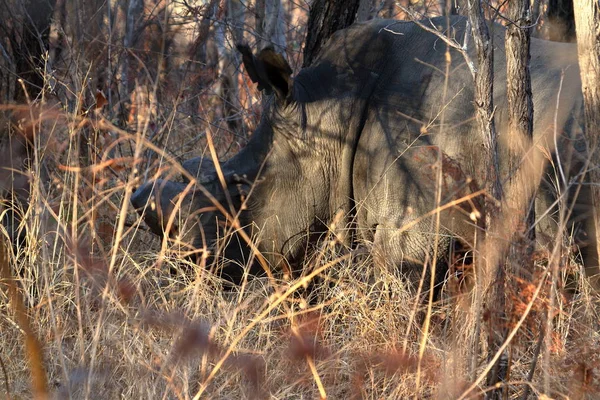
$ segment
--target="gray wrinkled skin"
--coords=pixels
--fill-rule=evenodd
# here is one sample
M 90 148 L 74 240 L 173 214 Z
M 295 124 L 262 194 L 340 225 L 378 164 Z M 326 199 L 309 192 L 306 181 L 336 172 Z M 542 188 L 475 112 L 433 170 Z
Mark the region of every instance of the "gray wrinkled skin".
M 281 261 L 280 256 L 293 261 L 304 254 L 307 240 L 319 235 L 339 211 L 344 212 L 352 243 L 372 242 L 374 261 L 401 268 L 411 282 L 420 278 L 424 261 L 431 258 L 437 245 L 438 262 L 446 264 L 454 241 L 470 246 L 478 228 L 468 216 L 480 206 L 481 198 L 441 211 L 439 227 L 432 216 L 422 217 L 435 208 L 439 187 L 441 204 L 469 195 L 483 185 L 483 139 L 475 127 L 472 78 L 462 56 L 453 50 L 446 99 L 443 95 L 446 46 L 441 40 L 410 22 L 376 20 L 354 26 L 334 34 L 312 67 L 304 69 L 293 79 L 268 63 L 268 58 L 244 58 L 246 68 L 253 80 L 276 94 L 263 112 L 262 121 L 246 147 L 222 165 L 228 189 L 224 190 L 210 164 L 195 160 L 187 169 L 224 205 L 228 193 L 237 211 L 244 197 L 239 190 L 248 192 L 251 182 L 257 180 L 240 219 L 247 232 L 255 238 L 261 251 L 274 266 Z M 569 156 L 577 135 L 581 135 L 580 121 L 576 120 L 582 108 L 576 45 L 543 41 L 532 38 L 531 67 L 535 114 L 535 143 L 554 155 L 554 121 L 556 117 L 559 149 Z M 186 196 L 183 221 L 195 221 L 183 238 L 195 248 L 214 245 L 222 213 L 208 210 L 197 212 L 211 203 L 198 189 Z M 506 73 L 504 50 L 504 29 L 494 24 L 496 121 L 500 139 L 500 159 L 503 176 L 507 173 L 507 148 L 502 135 L 507 126 Z M 162 210 L 169 210 L 173 199 L 186 184 L 159 181 L 146 183 L 133 195 L 132 204 L 141 210 L 152 195 L 159 197 Z M 235 239 L 226 249 L 226 257 L 241 262 L 248 259 L 249 250 Z M 162 233 L 164 215 L 146 208 L 144 218 L 155 233 Z M 462 44 L 466 19 L 452 17 L 450 34 Z M 548 189 L 538 192 L 539 209 L 553 203 Z M 583 196 L 580 201 L 579 219 L 586 221 L 590 209 Z M 539 226 L 540 231 L 553 231 L 554 222 L 547 216 Z M 579 161 L 563 167 L 570 177 L 578 173 Z M 554 178 L 550 174 L 542 187 L 550 189 Z M 445 18 L 431 20 L 437 26 L 445 27 Z M 558 109 L 556 105 L 563 70 L 564 75 Z M 224 271 L 225 275 L 236 278 L 237 272 Z M 407 230 L 400 228 L 418 220 Z M 259 64 L 252 75 L 252 62 Z M 439 126 L 443 110 L 444 126 Z M 563 155 L 562 160 L 577 158 Z

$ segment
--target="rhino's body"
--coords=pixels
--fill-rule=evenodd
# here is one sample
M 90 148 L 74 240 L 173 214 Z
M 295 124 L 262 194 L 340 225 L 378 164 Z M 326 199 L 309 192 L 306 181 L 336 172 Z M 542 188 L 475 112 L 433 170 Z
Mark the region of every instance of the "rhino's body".
M 444 75 L 446 46 L 443 41 L 410 22 L 375 20 L 335 33 L 311 68 L 301 70 L 288 88 L 285 71 L 269 68 L 269 59 L 248 59 L 246 65 L 256 63 L 253 79 L 265 88 L 276 91 L 277 96 L 265 110 L 260 124 L 246 147 L 223 165 L 230 193 L 239 207 L 240 198 L 234 183 L 244 174 L 249 182 L 259 178 L 248 200 L 248 208 L 241 215 L 243 225 L 251 227 L 265 256 L 282 254 L 292 258 L 300 254 L 310 232 L 322 232 L 339 211 L 343 211 L 348 225 L 353 227 L 354 240 L 372 242 L 377 253 L 391 264 L 409 266 L 406 271 L 420 277 L 422 263 L 431 255 L 435 242 L 439 247 L 438 257 L 446 260 L 452 237 L 471 245 L 477 227 L 469 217 L 478 200 L 450 208 L 441 213 L 439 228 L 432 216 L 419 218 L 436 208 L 439 188 L 441 204 L 467 196 L 484 184 L 484 138 L 477 129 L 474 117 L 473 80 L 463 57 L 453 49 L 448 80 Z M 535 143 L 553 152 L 555 119 L 561 147 L 580 131 L 574 117 L 581 111 L 581 94 L 576 46 L 531 39 L 531 66 L 535 120 Z M 506 96 L 506 64 L 504 52 L 504 29 L 494 24 L 495 67 L 494 94 L 496 123 L 500 137 L 500 159 L 502 176 L 506 177 L 507 169 L 505 136 L 508 114 Z M 164 206 L 186 185 L 169 182 L 159 182 Z M 226 199 L 221 185 L 212 173 L 203 173 L 205 186 L 220 200 Z M 203 213 L 200 221 L 209 244 L 215 237 L 214 213 Z M 155 189 L 149 182 L 135 193 L 132 202 L 142 208 Z M 452 17 L 450 33 L 462 44 L 466 19 Z M 195 210 L 211 203 L 197 191 L 183 202 Z M 197 247 L 202 247 L 202 237 L 198 224 L 186 237 Z M 445 32 L 445 18 L 429 20 Z M 240 258 L 248 250 L 228 250 L 234 258 Z M 406 230 L 401 229 L 416 219 L 420 221 Z M 155 231 L 161 231 L 161 225 L 154 224 Z

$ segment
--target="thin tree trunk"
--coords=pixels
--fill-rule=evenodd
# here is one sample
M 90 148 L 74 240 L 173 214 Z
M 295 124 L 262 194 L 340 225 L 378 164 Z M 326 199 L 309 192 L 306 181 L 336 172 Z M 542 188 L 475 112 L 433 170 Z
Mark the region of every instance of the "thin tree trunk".
M 258 40 L 257 50 L 259 51 L 271 45 L 277 51 L 281 53 L 285 50 L 286 44 L 284 25 L 283 6 L 280 0 L 256 0 L 255 11 L 255 29 Z
M 475 78 L 475 88 L 476 120 L 484 138 L 486 163 L 485 168 L 487 190 L 498 201 L 502 195 L 501 185 L 498 174 L 499 169 L 497 145 L 497 135 L 493 115 L 494 108 L 493 99 L 493 43 L 484 16 L 480 0 L 468 0 L 469 18 L 477 56 L 477 72 Z
M 360 0 L 359 3 L 359 7 L 357 13 L 356 20 L 359 22 L 363 22 L 368 20 L 371 19 L 371 12 L 373 4 L 373 0 Z
M 123 43 L 125 52 L 121 70 L 121 84 L 120 95 L 122 99 L 127 99 L 131 90 L 130 83 L 131 78 L 130 75 L 131 70 L 130 62 L 131 56 L 129 53 L 132 49 L 136 40 L 136 34 L 137 28 L 142 16 L 144 8 L 144 0 L 129 0 L 126 19 L 126 30 Z
M 15 85 L 14 100 L 22 103 L 37 98 L 44 86 L 44 78 L 43 73 L 44 69 L 44 54 L 48 49 L 48 42 L 55 0 L 42 2 L 31 0 L 26 0 L 18 3 L 18 7 L 10 12 L 20 16 L 21 20 L 11 25 L 11 31 L 10 43 L 12 51 L 14 70 L 19 79 L 23 79 L 23 85 L 19 84 Z
M 549 25 L 548 36 L 548 40 L 570 42 L 575 41 L 574 0 L 548 0 L 547 16 Z
M 283 53 L 286 47 L 286 40 L 284 27 L 283 6 L 280 0 L 266 0 L 265 3 L 264 24 L 263 28 L 264 40 L 260 48 L 261 49 L 270 45 L 274 47 L 276 51 Z
M 381 6 L 381 13 L 383 18 L 394 18 L 395 14 L 395 0 L 383 0 Z M 411 3 L 407 1 L 405 4 L 407 6 Z
M 499 170 L 497 137 L 493 114 L 494 109 L 493 98 L 493 45 L 480 0 L 468 0 L 468 16 L 476 51 L 477 62 L 476 63 L 474 100 L 476 107 L 476 121 L 484 140 L 484 168 L 486 190 L 489 195 L 486 199 L 484 213 L 486 231 L 485 236 L 479 244 L 477 263 L 478 278 L 474 290 L 474 305 L 473 315 L 476 333 L 473 337 L 470 372 L 473 375 L 479 347 L 479 336 L 482 313 L 482 306 L 487 305 L 489 311 L 496 310 L 498 306 L 494 302 L 500 298 L 504 299 L 504 277 L 502 268 L 498 268 L 498 256 L 495 252 L 495 232 L 493 222 L 497 213 L 497 202 L 502 196 L 502 190 L 499 178 Z M 503 336 L 498 330 L 500 314 L 494 312 L 489 321 L 490 326 L 489 347 L 489 359 L 495 354 Z M 504 374 L 494 367 L 488 377 L 488 383 L 493 384 L 497 381 L 497 376 Z
M 531 12 L 528 0 L 511 0 L 508 7 L 508 18 L 513 21 L 507 28 L 505 40 L 507 64 L 507 91 L 508 109 L 510 110 L 507 142 L 509 150 L 508 185 L 507 205 L 511 214 L 516 215 L 518 220 L 511 224 L 511 229 L 524 224 L 528 233 L 529 244 L 526 254 L 530 254 L 533 249 L 531 244 L 535 237 L 535 230 L 531 228 L 535 219 L 534 207 L 532 205 L 534 191 L 537 186 L 531 183 L 538 177 L 533 173 L 539 168 L 532 164 L 533 118 L 533 107 L 530 68 L 530 20 Z M 515 261 L 523 258 L 519 257 Z M 517 273 L 520 271 L 511 271 Z
M 447 11 L 446 11 L 448 15 L 459 15 L 461 10 L 462 10 L 462 5 L 464 1 L 465 0 L 448 0 L 447 9 Z
M 513 22 L 508 25 L 505 36 L 507 67 L 507 95 L 509 114 L 509 121 L 506 141 L 508 148 L 508 184 L 503 214 L 513 219 L 507 224 L 510 243 L 507 256 L 499 267 L 499 275 L 504 282 L 498 282 L 498 287 L 494 294 L 498 297 L 493 301 L 499 309 L 496 327 L 502 333 L 496 337 L 493 350 L 496 351 L 502 344 L 506 337 L 506 316 L 511 314 L 506 298 L 505 287 L 514 281 L 513 276 L 524 276 L 526 270 L 531 276 L 533 243 L 535 236 L 533 226 L 535 219 L 533 203 L 534 191 L 541 176 L 537 171 L 542 170 L 534 165 L 532 146 L 533 140 L 533 109 L 530 67 L 530 11 L 529 0 L 511 0 L 508 5 L 508 18 Z M 508 370 L 503 371 L 498 362 L 489 378 L 489 385 L 494 384 L 501 379 L 505 381 L 508 377 Z M 523 237 L 518 227 L 524 227 L 528 235 Z M 496 396 L 500 397 L 501 390 L 497 390 Z M 509 389 L 505 386 L 504 391 Z
M 592 208 L 593 216 L 588 217 L 587 230 L 591 243 L 583 250 L 588 253 L 587 262 L 585 266 L 586 273 L 591 279 L 592 286 L 600 291 L 600 271 L 599 267 L 600 241 L 600 171 L 597 164 L 600 153 L 598 147 L 600 143 L 600 6 L 597 0 L 574 0 L 575 19 L 582 89 L 584 100 L 585 130 L 586 139 L 589 147 L 589 152 L 588 156 L 591 162 L 589 168 L 588 173 L 591 184 Z
M 233 45 L 243 41 L 244 8 L 240 0 L 227 0 L 227 16 L 225 21 L 219 23 L 217 27 L 215 38 L 219 54 L 219 61 L 220 79 L 218 93 L 223 102 L 223 115 L 230 130 L 236 133 L 241 129 L 242 121 L 239 115 L 240 106 L 239 101 L 239 96 L 238 77 L 240 65 L 240 58 Z
M 105 16 L 107 12 L 104 7 L 109 8 L 107 2 L 103 0 L 89 0 L 84 1 L 70 0 L 62 0 L 60 6 L 60 13 L 65 15 L 58 15 L 57 20 L 66 36 L 72 38 L 72 46 L 63 49 L 69 59 L 67 63 L 72 65 L 76 64 L 76 59 L 84 59 L 90 61 L 89 69 L 95 73 L 90 74 L 89 79 L 82 77 L 75 79 L 79 82 L 74 82 L 74 87 L 66 93 L 66 97 L 72 102 L 82 102 L 90 105 L 93 101 L 97 88 L 105 89 L 108 66 L 108 58 L 103 56 L 110 40 L 106 35 Z M 84 93 L 85 97 L 76 99 L 73 93 Z M 77 74 L 81 72 L 72 71 Z
M 311 6 L 308 22 L 307 35 L 304 51 L 304 58 L 303 67 L 309 66 L 320 51 L 326 40 L 336 31 L 350 26 L 355 20 L 360 3 L 360 0 L 315 0 Z
M 264 31 L 265 9 L 265 0 L 255 0 L 255 30 L 258 40 L 259 44 L 264 36 Z M 260 47 L 258 45 L 257 51 L 260 51 Z
M 210 70 L 207 44 L 209 41 L 211 21 L 215 19 L 218 9 L 219 2 L 216 0 L 211 0 L 206 5 L 204 15 L 198 26 L 196 37 L 189 51 L 189 61 L 186 66 L 185 77 L 191 81 L 186 90 L 187 94 L 189 108 L 188 113 L 193 116 L 197 115 L 199 111 L 199 94 L 204 87 L 207 81 L 211 81 L 213 77 Z

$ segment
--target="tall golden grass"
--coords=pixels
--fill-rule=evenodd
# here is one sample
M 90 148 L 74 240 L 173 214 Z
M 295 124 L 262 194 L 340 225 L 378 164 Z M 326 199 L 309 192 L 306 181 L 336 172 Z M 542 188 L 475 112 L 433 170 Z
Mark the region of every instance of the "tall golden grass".
M 486 394 L 482 383 L 474 385 L 487 368 L 487 341 L 494 328 L 489 322 L 494 305 L 476 303 L 470 292 L 462 287 L 469 271 L 449 276 L 441 299 L 434 304 L 430 316 L 403 279 L 401 271 L 388 270 L 371 261 L 368 251 L 345 249 L 334 234 L 327 237 L 306 262 L 304 275 L 286 281 L 275 271 L 271 278 L 250 278 L 241 286 L 225 292 L 219 278 L 202 267 L 177 258 L 176 243 L 165 243 L 148 233 L 128 202 L 128 194 L 139 181 L 142 171 L 133 172 L 149 142 L 142 131 L 127 133 L 99 116 L 74 117 L 51 110 L 38 112 L 31 125 L 49 138 L 61 138 L 65 151 L 52 159 L 47 152 L 59 143 L 35 140 L 36 152 L 49 158 L 44 163 L 35 161 L 30 172 L 31 200 L 20 212 L 27 241 L 14 248 L 3 231 L 0 354 L 3 368 L 1 390 L 9 398 L 316 398 L 481 398 Z M 510 398 L 521 396 L 527 386 L 533 396 L 552 398 L 595 398 L 599 390 L 598 298 L 591 293 L 573 254 L 564 250 L 556 264 L 547 262 L 550 249 L 535 252 L 535 274 L 531 280 L 509 276 L 508 295 L 511 307 L 505 328 L 516 332 L 507 345 L 509 380 L 502 384 Z M 119 157 L 108 157 L 110 149 L 99 151 L 96 164 L 82 165 L 77 143 L 81 127 L 91 125 L 100 132 L 109 130 L 121 141 L 130 143 Z M 484 309 L 480 319 L 482 333 L 475 343 L 474 308 Z M 182 168 L 166 153 L 162 171 Z M 555 243 L 568 250 L 568 238 L 557 237 Z M 574 280 L 575 290 L 563 290 L 566 279 Z M 48 181 L 40 180 L 49 165 L 54 165 Z M 430 332 L 423 332 L 423 316 L 429 317 Z M 313 282 L 310 294 L 303 289 Z

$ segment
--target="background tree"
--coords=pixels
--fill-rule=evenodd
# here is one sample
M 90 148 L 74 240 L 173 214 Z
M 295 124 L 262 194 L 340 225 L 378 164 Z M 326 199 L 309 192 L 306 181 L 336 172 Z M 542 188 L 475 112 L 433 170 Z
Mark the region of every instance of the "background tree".
M 595 232 L 587 239 L 591 242 L 584 251 L 592 252 L 596 258 L 596 265 L 586 266 L 589 276 L 595 276 L 592 283 L 596 288 L 600 289 L 600 238 L 600 172 L 599 167 L 600 147 L 600 4 L 595 0 L 574 0 L 575 18 L 580 69 L 584 102 L 585 126 L 586 138 L 589 151 L 589 161 L 588 172 L 593 183 L 591 187 L 594 215 L 590 216 L 595 226 Z
M 278 52 L 283 52 L 286 47 L 286 39 L 284 29 L 284 8 L 281 0 L 257 0 L 255 5 L 256 19 L 256 29 L 258 40 L 258 49 L 262 49 L 268 46 L 273 46 Z
M 547 6 L 548 40 L 570 42 L 575 41 L 575 33 L 574 0 L 548 0 Z
M 533 251 L 535 235 L 535 209 L 533 205 L 535 191 L 540 181 L 543 163 L 540 157 L 534 160 L 533 154 L 539 154 L 533 147 L 533 107 L 530 68 L 530 39 L 531 13 L 529 0 L 511 0 L 508 5 L 507 14 L 509 21 L 505 35 L 507 90 L 507 96 L 509 115 L 506 143 L 508 147 L 508 174 L 505 178 L 506 193 L 501 214 L 509 218 L 502 228 L 497 228 L 498 235 L 506 232 L 510 235 L 507 239 L 510 243 L 506 256 L 500 262 L 491 300 L 488 306 L 491 312 L 493 324 L 491 355 L 499 350 L 505 341 L 507 334 L 507 316 L 512 315 L 508 293 L 513 293 L 516 282 L 515 277 L 531 281 L 533 263 L 531 257 Z M 498 381 L 506 381 L 508 377 L 508 356 L 505 351 L 504 360 L 498 360 L 488 377 L 488 385 L 493 387 Z M 502 398 L 508 395 L 508 385 L 487 394 L 489 398 Z M 535 166 L 535 160 L 540 164 Z
M 130 71 L 133 68 L 129 65 L 133 62 L 133 55 L 131 52 L 135 44 L 139 37 L 139 27 L 142 20 L 144 8 L 144 0 L 129 0 L 127 8 L 126 17 L 125 34 L 123 40 L 123 47 L 125 52 L 121 66 L 121 86 L 119 92 L 124 98 L 125 100 L 130 92 L 136 73 L 133 78 L 129 75 L 136 70 Z
M 318 54 L 321 48 L 328 38 L 336 31 L 348 27 L 355 21 L 360 4 L 360 0 L 316 0 L 311 4 L 308 22 L 307 33 L 304 50 L 304 58 L 303 67 L 309 66 Z
M 372 0 L 360 0 L 359 5 L 357 12 L 356 21 L 361 22 L 369 20 L 372 16 L 373 9 L 374 9 Z
M 221 12 L 225 14 L 216 25 L 215 40 L 220 55 L 219 60 L 219 65 L 220 81 L 217 92 L 223 103 L 223 115 L 229 129 L 241 135 L 244 128 L 241 116 L 241 106 L 239 100 L 239 74 L 241 61 L 238 53 L 235 49 L 235 44 L 243 42 L 243 33 L 245 18 L 243 3 L 239 0 L 227 0 L 224 4 L 224 8 Z
M 532 177 L 525 173 L 518 173 L 519 169 L 532 171 L 534 168 L 529 158 L 533 140 L 533 107 L 530 68 L 530 40 L 531 12 L 528 0 L 511 0 L 508 5 L 507 16 L 510 21 L 507 26 L 505 38 L 507 69 L 507 98 L 510 112 L 509 116 L 508 137 L 509 153 L 508 192 L 511 196 L 507 201 L 508 207 L 516 212 L 519 220 L 514 223 L 515 228 L 520 225 L 524 227 L 529 236 L 529 240 L 533 240 L 534 229 L 530 229 L 535 219 L 534 209 L 532 204 L 535 187 L 530 182 Z M 525 246 L 531 248 L 531 242 Z M 519 275 L 523 274 L 519 271 L 515 271 Z
M 51 27 L 51 22 L 56 0 L 25 0 L 15 4 L 11 7 L 2 6 L 0 27 L 5 39 L 0 44 L 5 46 L 0 49 L 4 65 L 0 70 L 0 98 L 4 102 L 17 102 L 24 103 L 37 98 L 44 86 L 44 75 L 47 65 L 45 55 L 49 47 L 49 39 Z M 16 78 L 22 79 L 22 84 L 18 83 Z
M 476 332 L 473 336 L 473 351 L 470 358 L 470 373 L 472 377 L 475 372 L 480 337 L 479 336 L 483 306 L 491 307 L 493 303 L 504 296 L 504 288 L 494 283 L 495 279 L 502 278 L 502 268 L 499 268 L 498 257 L 493 257 L 496 253 L 493 239 L 496 234 L 494 223 L 494 219 L 497 214 L 497 203 L 502 197 L 502 190 L 499 174 L 497 133 L 494 120 L 493 85 L 494 72 L 493 67 L 493 44 L 484 15 L 484 7 L 481 0 L 467 0 L 467 10 L 476 56 L 474 76 L 474 100 L 477 125 L 484 140 L 484 150 L 482 171 L 487 195 L 484 207 L 484 215 L 485 237 L 478 248 L 477 267 L 479 274 L 474 290 L 475 303 L 473 317 Z M 502 336 L 498 331 L 500 315 L 495 313 L 488 322 L 490 326 L 489 339 L 491 345 L 488 351 L 488 358 L 492 357 Z M 493 384 L 497 377 L 503 374 L 492 371 L 488 378 L 488 383 Z

